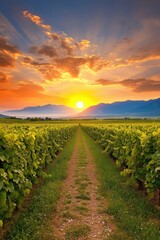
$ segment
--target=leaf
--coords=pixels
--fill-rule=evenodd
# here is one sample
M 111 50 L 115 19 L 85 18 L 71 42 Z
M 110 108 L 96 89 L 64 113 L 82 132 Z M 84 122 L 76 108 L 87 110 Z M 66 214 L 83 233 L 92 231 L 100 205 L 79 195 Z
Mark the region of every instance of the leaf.
M 3 187 L 3 182 L 4 181 L 0 180 L 0 191 Z
M 0 227 L 4 226 L 3 225 L 3 221 L 1 219 L 0 221 Z
M 0 208 L 3 208 L 6 204 L 6 192 L 5 191 L 1 191 L 0 194 Z

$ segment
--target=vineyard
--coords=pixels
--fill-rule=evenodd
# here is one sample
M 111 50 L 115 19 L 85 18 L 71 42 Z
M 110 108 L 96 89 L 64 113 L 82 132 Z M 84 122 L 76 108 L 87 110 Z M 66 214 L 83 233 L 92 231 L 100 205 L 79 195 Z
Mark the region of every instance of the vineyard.
M 116 160 L 116 163 L 120 169 L 123 176 L 127 175 L 138 181 L 139 189 L 146 187 L 148 193 L 152 198 L 155 192 L 159 201 L 160 177 L 160 126 L 155 124 L 149 125 L 142 125 L 138 124 L 134 125 L 125 125 L 117 124 L 101 125 L 103 124 L 95 125 L 91 125 L 84 125 L 83 128 L 98 144 L 100 144 L 104 151 L 110 153 L 112 157 Z
M 50 178 L 50 173 L 46 172 L 47 167 L 57 160 L 60 155 L 64 153 L 70 163 L 68 170 L 65 165 L 60 168 L 55 168 L 57 172 L 50 184 L 46 188 L 48 192 L 49 200 L 44 200 L 46 207 L 53 205 L 52 199 L 56 198 L 56 191 L 60 191 L 57 195 L 62 199 L 59 205 L 62 209 L 57 210 L 58 216 L 53 215 L 52 218 L 57 222 L 51 225 L 55 224 L 58 233 L 57 237 L 63 237 L 63 234 L 59 233 L 60 226 L 66 224 L 66 234 L 68 234 L 68 225 L 75 221 L 78 225 L 80 216 L 75 213 L 75 209 L 82 211 L 87 208 L 87 202 L 83 206 L 83 201 L 88 201 L 89 206 L 88 215 L 82 214 L 82 223 L 87 222 L 88 225 L 84 226 L 90 237 L 85 239 L 104 239 L 102 238 L 107 233 L 108 237 L 114 229 L 111 224 L 103 232 L 103 227 L 104 217 L 99 214 L 94 206 L 104 205 L 105 203 L 98 200 L 97 193 L 98 185 L 92 161 L 92 154 L 100 166 L 103 173 L 104 195 L 106 194 L 110 205 L 117 201 L 111 212 L 128 229 L 129 235 L 115 235 L 115 239 L 143 239 L 147 240 L 153 238 L 159 240 L 159 219 L 156 224 L 147 220 L 152 216 L 156 219 L 159 215 L 154 208 L 153 201 L 149 202 L 150 206 L 147 199 L 154 199 L 154 203 L 159 209 L 160 197 L 160 126 L 159 122 L 127 122 L 127 120 L 121 121 L 97 121 L 92 120 L 88 121 L 83 120 L 48 122 L 38 122 L 28 123 L 27 120 L 18 123 L 10 122 L 0 124 L 0 225 L 1 229 L 5 227 L 5 223 L 14 216 L 15 210 L 20 209 L 23 205 L 25 199 L 40 179 Z M 33 220 L 26 220 L 27 224 L 29 233 L 23 237 L 21 230 L 23 223 L 20 223 L 20 229 L 18 233 L 17 232 L 4 239 L 29 239 L 33 235 L 34 231 L 43 235 L 38 227 L 42 218 L 48 225 L 46 217 L 50 210 L 43 209 L 44 213 L 36 212 L 44 207 L 37 207 L 33 217 L 43 215 L 35 220 L 33 227 L 29 225 Z M 65 186 L 63 197 L 60 196 L 61 188 L 54 185 L 58 175 L 63 175 L 63 169 L 67 170 L 70 178 L 68 188 Z M 124 182 L 130 180 L 133 184 L 130 186 L 136 195 L 135 185 L 147 195 L 147 198 L 142 195 L 142 201 L 131 193 L 132 198 L 126 197 L 124 205 L 121 203 L 122 197 L 129 196 L 129 190 L 126 183 L 126 190 L 124 190 Z M 141 205 L 140 210 L 144 204 L 146 209 L 142 210 L 142 216 L 138 219 L 134 212 L 140 213 L 135 203 L 136 201 Z M 97 221 L 89 222 L 93 216 L 99 223 L 100 233 L 96 228 Z M 71 149 L 67 150 L 66 143 L 73 142 L 67 145 L 74 147 L 73 156 L 71 154 Z M 119 192 L 120 196 L 118 201 L 116 186 L 124 193 Z M 42 187 L 38 186 L 39 191 L 38 196 L 43 200 L 44 195 L 40 196 L 41 188 Z M 134 229 L 133 225 L 133 220 L 137 218 L 137 224 Z M 69 218 L 68 222 L 62 218 L 63 214 Z M 66 175 L 59 177 L 63 183 Z M 40 237 L 39 239 L 50 239 L 50 237 Z M 127 222 L 132 221 L 129 228 Z M 78 238 L 66 238 L 64 239 L 80 239 Z M 20 222 L 25 221 L 23 216 Z M 133 197 L 134 204 L 130 202 Z M 65 194 L 69 196 L 65 200 Z M 130 220 L 130 214 L 134 214 Z M 146 220 L 143 216 L 149 216 Z M 141 232 L 143 228 L 148 230 Z M 54 165 L 52 170 L 54 176 Z M 114 174 L 117 174 L 114 181 Z M 110 190 L 113 191 L 110 197 Z M 105 210 L 108 215 L 109 210 Z M 125 222 L 121 221 L 121 216 Z M 76 206 L 77 203 L 82 205 Z M 83 179 L 81 183 L 79 179 Z M 77 199 L 76 203 L 73 199 Z M 91 183 L 93 187 L 89 186 Z
M 60 125 L 33 125 L 35 126 L 27 125 L 1 125 L 0 130 L 0 225 L 3 226 L 3 220 L 12 216 L 14 209 L 21 205 L 25 196 L 29 193 L 32 186 L 35 182 L 37 178 L 45 175 L 44 169 L 57 155 L 63 148 L 63 147 L 66 142 L 71 136 L 75 130 L 76 126 L 72 125 L 58 124 Z

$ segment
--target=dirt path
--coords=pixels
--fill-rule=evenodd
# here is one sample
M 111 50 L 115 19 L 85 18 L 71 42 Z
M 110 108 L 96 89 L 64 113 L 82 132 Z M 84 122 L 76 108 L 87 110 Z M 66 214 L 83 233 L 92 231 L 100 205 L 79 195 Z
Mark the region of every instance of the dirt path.
M 104 200 L 98 193 L 98 184 L 94 162 L 89 149 L 85 138 L 81 130 L 79 128 L 73 154 L 69 162 L 68 171 L 68 176 L 64 183 L 62 195 L 57 206 L 56 213 L 54 217 L 53 224 L 54 239 L 61 240 L 70 240 L 83 239 L 94 240 L 92 239 L 101 240 L 108 239 L 108 235 L 109 236 L 113 230 L 113 226 L 108 215 L 103 216 L 103 209 L 107 207 L 107 204 Z

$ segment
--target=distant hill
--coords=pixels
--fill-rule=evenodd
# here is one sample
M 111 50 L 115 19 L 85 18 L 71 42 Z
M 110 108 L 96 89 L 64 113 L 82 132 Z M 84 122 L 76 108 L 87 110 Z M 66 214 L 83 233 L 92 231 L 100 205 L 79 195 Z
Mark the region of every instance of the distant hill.
M 116 102 L 109 104 L 102 103 L 88 108 L 79 114 L 82 116 L 120 116 L 124 117 L 124 116 L 143 117 L 147 117 L 160 116 L 160 98 L 157 98 L 159 99 L 155 99 L 146 101 L 131 101 L 131 100 L 120 102 Z
M 127 101 L 110 103 L 110 104 L 101 103 L 97 105 L 89 107 L 80 113 L 78 115 L 75 109 L 62 105 L 52 105 L 50 104 L 42 106 L 27 107 L 19 110 L 13 110 L 5 112 L 4 113 L 4 116 L 0 113 L 0 118 L 5 117 L 7 117 L 5 115 L 14 117 L 19 117 L 23 118 L 30 117 L 49 117 L 53 118 L 64 117 L 77 117 L 75 116 L 82 117 L 156 117 L 160 116 L 160 98 L 156 99 L 145 101 L 144 100 L 136 101 L 129 100 Z
M 49 105 L 40 106 L 28 107 L 18 110 L 12 110 L 4 113 L 10 116 L 23 117 L 65 117 L 75 115 L 77 112 L 72 108 L 62 105 L 55 105 L 47 104 Z
M 7 118 L 8 116 L 1 114 L 0 113 L 0 118 Z

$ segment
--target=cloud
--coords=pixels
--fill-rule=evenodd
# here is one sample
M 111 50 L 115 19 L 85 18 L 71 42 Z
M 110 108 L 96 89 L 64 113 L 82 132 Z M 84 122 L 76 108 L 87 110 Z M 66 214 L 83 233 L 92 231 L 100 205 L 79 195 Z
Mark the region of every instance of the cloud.
M 10 85 L 5 88 L 0 89 L 0 108 L 5 110 L 6 109 L 10 109 L 21 108 L 26 106 L 39 104 L 54 103 L 63 103 L 67 100 L 65 99 L 60 97 L 55 95 L 55 93 L 50 95 L 46 93 L 44 88 L 40 85 L 36 84 L 31 81 L 29 81 L 25 80 L 25 81 L 12 85 L 12 83 L 10 80 Z
M 16 46 L 11 45 L 7 42 L 7 38 L 2 36 L 0 38 L 0 51 L 6 51 L 10 53 L 14 54 L 18 53 L 17 54 L 20 52 Z
M 9 55 L 5 53 L 1 52 L 0 53 L 0 67 L 13 67 L 15 63 L 15 59 Z
M 65 50 L 66 50 L 67 55 L 73 55 L 74 53 L 74 51 L 78 50 L 83 51 L 91 47 L 91 44 L 89 40 L 84 39 L 79 42 L 74 39 L 66 34 L 66 33 L 59 34 L 54 32 L 55 33 L 50 33 L 49 36 L 50 38 L 59 43 L 60 48 L 61 48 Z
M 104 86 L 113 85 L 114 84 L 118 84 L 118 82 L 115 82 L 110 80 L 102 79 L 98 79 L 97 81 L 96 79 L 96 84 Z
M 129 88 L 134 92 L 149 92 L 160 91 L 160 80 L 156 80 L 141 78 L 137 79 L 127 79 L 120 81 L 114 81 L 103 79 L 99 79 L 95 81 L 95 83 L 103 86 L 116 85 L 121 85 Z
M 84 39 L 79 42 L 77 42 L 77 46 L 80 50 L 84 50 L 90 47 L 90 43 L 91 44 L 89 40 Z
M 0 83 L 4 83 L 8 82 L 7 76 L 2 72 L 0 70 Z
M 28 58 L 26 59 L 25 57 L 24 61 L 32 66 L 41 72 L 47 80 L 52 80 L 60 78 L 63 73 L 68 73 L 73 77 L 78 77 L 78 76 L 80 72 L 80 67 L 86 64 L 87 60 L 84 58 L 70 57 L 67 57 L 63 58 L 58 58 L 54 59 L 54 61 L 50 63 L 41 63 Z
M 24 62 L 22 63 L 28 64 L 36 69 L 41 72 L 46 79 L 47 80 L 51 80 L 49 81 L 60 79 L 64 73 L 69 73 L 73 78 L 77 78 L 83 68 L 89 68 L 95 72 L 96 72 L 102 69 L 106 66 L 107 62 L 103 59 L 100 57 L 96 56 L 92 55 L 94 56 L 83 56 L 85 57 L 69 56 L 60 58 L 53 58 L 51 61 L 47 62 L 42 62 L 36 61 L 31 57 L 23 57 L 22 61 Z M 39 51 L 39 49 L 35 47 L 34 46 L 32 50 L 35 54 L 35 52 Z
M 133 64 L 131 63 L 136 63 L 150 61 L 158 59 L 160 59 L 160 47 L 158 42 L 158 44 L 153 42 L 153 40 L 152 39 L 153 45 L 150 44 L 152 43 L 143 44 L 139 47 L 136 47 L 136 50 L 133 46 L 132 50 L 132 54 L 127 58 L 126 63 Z
M 73 51 L 76 49 L 76 45 L 73 38 L 69 36 L 65 33 L 48 32 L 47 32 L 47 34 L 51 40 L 52 39 L 54 42 L 58 43 L 60 49 L 65 50 L 67 55 L 73 55 Z
M 25 10 L 24 12 L 23 10 L 23 15 L 27 18 L 31 20 L 32 22 L 41 27 L 45 30 L 51 30 L 51 26 L 49 25 L 44 24 L 42 19 L 38 15 L 34 15 L 29 12 L 30 11 Z
M 23 11 L 23 15 L 31 21 L 42 28 L 43 32 L 48 36 L 49 40 L 41 46 L 33 46 L 30 48 L 30 52 L 33 58 L 32 60 L 27 59 L 23 62 L 32 66 L 42 74 L 48 80 L 56 80 L 61 78 L 64 73 L 69 73 L 73 78 L 77 78 L 83 69 L 88 68 L 96 72 L 103 70 L 108 70 L 117 69 L 122 67 L 135 66 L 134 64 L 152 60 L 160 58 L 159 38 L 157 33 L 160 25 L 159 19 L 144 19 L 140 21 L 139 27 L 135 29 L 129 37 L 125 36 L 120 40 L 113 47 L 113 54 L 109 55 L 105 58 L 98 55 L 82 55 L 81 51 L 84 51 L 89 48 L 92 48 L 92 43 L 88 40 L 84 39 L 77 41 L 73 38 L 64 32 L 57 32 L 53 31 L 50 25 L 46 25 L 41 17 L 37 15 L 34 15 L 28 11 Z M 119 82 L 102 81 L 101 78 L 97 84 L 109 85 L 112 84 L 123 84 Z M 43 60 L 37 59 L 38 55 L 43 55 Z M 49 59 L 45 58 L 45 56 L 51 58 Z
M 18 88 L 14 90 L 13 90 L 16 95 L 20 97 L 26 96 L 24 97 L 28 97 L 27 96 L 34 98 L 32 97 L 36 97 L 40 95 L 41 95 L 44 90 L 42 86 L 36 84 L 30 81 L 25 81 L 27 82 L 18 84 Z
M 91 47 L 91 44 L 89 40 L 84 39 L 79 42 L 76 41 L 76 40 L 69 36 L 65 33 L 48 32 L 47 33 L 47 34 L 51 39 L 59 44 L 59 48 L 60 48 L 64 50 L 66 50 L 66 54 L 69 55 L 73 55 L 74 53 L 74 51 L 78 50 L 83 51 Z
M 22 58 L 22 62 L 27 63 L 31 63 L 33 60 L 30 56 L 28 56 L 30 57 L 26 56 Z
M 65 58 L 59 59 L 55 59 L 55 65 L 56 65 L 58 69 L 62 70 L 64 72 L 68 72 L 73 77 L 78 77 L 78 76 L 80 72 L 80 67 L 86 63 L 86 59 L 82 57 L 67 57 Z
M 61 77 L 62 73 L 53 66 L 51 65 L 40 65 L 39 67 L 39 71 L 44 75 L 45 79 L 50 80 L 48 81 L 59 80 Z
M 90 41 L 85 39 L 84 39 L 79 42 L 72 38 L 72 37 L 65 33 L 64 32 L 60 33 L 53 31 L 52 32 L 52 27 L 43 23 L 43 19 L 40 16 L 31 14 L 29 11 L 26 10 L 22 12 L 24 16 L 43 29 L 45 34 L 51 39 L 57 43 L 59 44 L 59 48 L 65 50 L 67 55 L 73 55 L 73 53 L 75 50 L 79 50 L 83 51 L 90 47 L 91 47 Z
M 39 47 L 39 48 L 35 46 L 33 46 L 30 48 L 30 52 L 34 54 L 40 54 L 45 55 L 51 58 L 59 56 L 58 55 L 56 49 L 54 47 L 47 45 L 43 45 Z
M 20 51 L 19 50 L 16 46 L 9 44 L 7 40 L 9 40 L 5 37 L 1 36 L 0 39 L 0 66 L 3 67 L 13 67 L 17 58 L 20 54 Z
M 101 70 L 99 69 L 103 69 L 106 63 L 100 57 L 96 56 L 92 55 L 94 56 L 78 57 L 67 57 L 59 59 L 55 59 L 55 64 L 56 68 L 63 71 L 63 72 L 67 72 L 71 74 L 72 77 L 78 77 L 79 73 L 80 75 L 81 67 L 86 66 L 93 70 L 94 72 Z
M 111 62 L 107 60 L 102 57 L 95 55 L 90 56 L 86 57 L 87 61 L 87 63 L 90 69 L 95 70 L 93 71 L 97 72 L 104 69 L 109 66 L 110 66 Z
M 127 79 L 122 81 L 121 84 L 126 87 L 128 87 L 132 89 L 132 91 L 137 92 L 145 92 L 160 91 L 160 80 L 158 81 L 153 80 L 149 79 L 141 78 L 139 79 Z
M 132 31 L 129 37 L 127 36 L 113 45 L 113 50 L 112 50 L 114 58 L 119 58 L 123 59 L 119 62 L 119 64 L 121 63 L 125 65 L 130 64 L 138 63 L 147 61 L 151 61 L 156 59 L 160 59 L 160 43 L 159 45 L 160 39 L 159 31 L 160 25 L 160 19 L 156 18 L 144 18 L 139 22 L 139 26 Z M 118 62 L 117 64 L 118 67 Z
M 35 69 L 39 71 L 44 77 L 44 81 L 47 80 L 51 81 L 56 80 L 60 78 L 62 74 L 59 69 L 58 70 L 54 63 L 40 62 L 32 60 L 34 59 L 30 57 L 23 57 L 22 62 L 29 65 L 30 66 L 31 66 Z
M 73 43 L 73 39 L 69 37 L 64 37 L 66 38 L 61 37 L 60 40 L 60 44 L 61 48 L 67 51 L 67 55 L 72 55 L 73 53 L 74 48 L 75 48 L 74 44 L 71 43 Z

